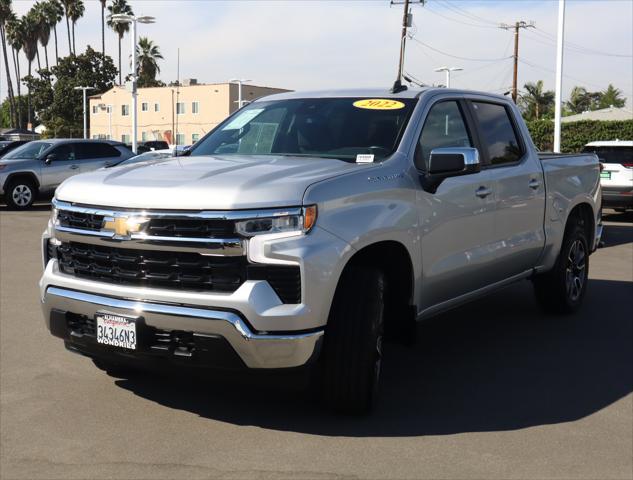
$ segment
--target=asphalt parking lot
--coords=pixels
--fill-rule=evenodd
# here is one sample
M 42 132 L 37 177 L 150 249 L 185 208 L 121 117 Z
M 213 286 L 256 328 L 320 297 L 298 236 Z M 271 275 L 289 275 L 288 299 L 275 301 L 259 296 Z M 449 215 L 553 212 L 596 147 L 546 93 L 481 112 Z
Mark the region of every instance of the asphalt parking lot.
M 255 385 L 145 372 L 130 378 L 113 378 L 97 370 L 88 359 L 65 352 L 61 341 L 49 336 L 40 313 L 37 285 L 41 269 L 39 239 L 48 217 L 47 205 L 26 213 L 10 212 L 0 205 L 0 479 L 71 478 L 451 478 L 633 478 L 633 215 L 606 214 L 605 246 L 591 257 L 589 290 L 581 313 L 565 318 L 543 316 L 534 302 L 529 282 L 523 282 L 487 298 L 445 314 L 418 327 L 418 343 L 412 347 L 391 346 L 386 353 L 381 398 L 372 417 L 350 418 L 331 415 L 308 393 L 275 382 Z

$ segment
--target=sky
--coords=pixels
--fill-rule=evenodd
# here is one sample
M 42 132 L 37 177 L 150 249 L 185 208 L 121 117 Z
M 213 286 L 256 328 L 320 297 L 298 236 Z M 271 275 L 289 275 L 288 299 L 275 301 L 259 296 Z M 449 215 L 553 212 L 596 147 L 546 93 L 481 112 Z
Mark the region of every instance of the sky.
M 130 0 L 135 14 L 156 16 L 156 24 L 139 26 L 139 35 L 148 37 L 159 46 L 164 57 L 159 78 L 166 82 L 177 79 L 177 53 L 180 48 L 180 78 L 195 78 L 204 83 L 223 82 L 231 78 L 250 78 L 252 84 L 300 90 L 365 87 L 390 87 L 396 78 L 403 6 L 391 5 L 389 0 L 290 0 L 286 1 L 248 0 L 219 1 L 205 0 Z M 512 84 L 512 62 L 513 32 L 497 28 L 500 23 L 511 24 L 520 20 L 533 21 L 535 27 L 520 31 L 519 87 L 530 81 L 543 80 L 547 89 L 555 88 L 556 35 L 558 0 L 427 0 L 425 5 L 412 6 L 414 26 L 409 30 L 414 39 L 407 41 L 405 69 L 411 76 L 427 84 L 444 83 L 444 75 L 433 71 L 440 66 L 462 67 L 464 71 L 452 73 L 452 87 L 505 93 Z M 633 0 L 566 0 L 564 76 L 563 89 L 564 99 L 575 85 L 585 86 L 589 91 L 604 90 L 610 82 L 622 90 L 630 108 L 633 97 Z M 101 9 L 99 0 L 86 0 L 86 14 L 76 26 L 77 50 L 84 50 L 87 44 L 100 51 L 101 46 Z M 117 35 L 106 29 L 106 51 L 117 62 Z M 61 54 L 68 53 L 66 27 L 64 22 L 57 27 Z M 123 75 L 129 71 L 130 36 L 123 38 Z M 30 0 L 13 0 L 14 10 L 23 15 L 35 2 Z M 0 96 L 6 96 L 6 73 L 3 65 Z M 49 58 L 54 57 L 54 45 L 51 39 Z

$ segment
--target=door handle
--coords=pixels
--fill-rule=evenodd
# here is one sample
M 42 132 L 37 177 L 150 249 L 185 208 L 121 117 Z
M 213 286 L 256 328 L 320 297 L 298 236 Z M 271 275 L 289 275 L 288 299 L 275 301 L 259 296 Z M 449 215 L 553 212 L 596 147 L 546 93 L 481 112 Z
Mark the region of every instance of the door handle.
M 78 169 L 80 167 L 77 165 L 71 165 L 69 168 L 69 169 L 74 170 Z
M 541 183 L 536 179 L 531 179 L 528 184 L 529 188 L 535 190 L 539 188 Z
M 477 189 L 476 194 L 479 198 L 484 198 L 488 196 L 492 193 L 492 190 L 486 187 L 482 186 Z

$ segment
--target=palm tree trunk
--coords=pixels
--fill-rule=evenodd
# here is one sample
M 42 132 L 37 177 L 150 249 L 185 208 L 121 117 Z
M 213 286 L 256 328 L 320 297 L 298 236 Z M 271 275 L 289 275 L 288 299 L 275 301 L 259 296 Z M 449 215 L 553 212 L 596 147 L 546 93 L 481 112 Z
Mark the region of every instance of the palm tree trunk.
M 0 25 L 0 33 L 2 44 L 3 54 L 6 71 L 6 75 L 10 107 L 10 111 L 12 127 L 15 128 L 17 120 L 15 106 L 15 99 L 13 93 L 13 89 L 9 66 L 7 53 L 6 48 L 5 34 L 4 25 Z
M 47 45 L 44 45 L 45 61 L 46 65 L 46 69 L 49 70 L 49 65 L 47 49 Z
M 37 47 L 36 50 L 36 55 L 38 67 L 38 71 L 41 70 L 40 58 L 39 51 L 39 47 Z
M 75 23 L 73 20 L 72 25 L 72 38 L 73 54 L 76 55 L 75 40 Z
M 102 9 L 101 22 L 102 30 L 102 54 L 105 59 L 105 4 L 101 3 Z
M 121 65 L 122 67 L 121 58 L 121 44 L 122 38 L 119 34 L 118 50 L 119 62 L 119 85 L 122 85 L 122 74 Z
M 68 16 L 66 16 L 67 30 L 68 36 L 69 54 L 69 55 L 72 54 L 72 53 L 71 34 L 70 33 L 70 24 Z
M 22 128 L 22 122 L 21 99 L 21 91 L 20 93 L 21 88 L 20 86 L 21 82 L 20 75 L 18 58 L 19 52 L 12 48 L 13 57 L 15 74 L 16 74 L 16 81 L 17 91 L 18 95 L 16 104 L 18 124 L 17 125 L 18 128 Z
M 27 127 L 31 126 L 32 128 L 31 109 L 31 95 L 30 88 L 28 88 L 28 92 L 27 111 Z M 29 61 L 28 64 L 29 64 L 28 71 L 29 76 L 31 76 L 32 62 L 33 61 Z
M 59 58 L 58 55 L 58 41 L 57 34 L 56 25 L 53 27 L 54 31 L 55 46 L 55 50 L 56 66 L 58 63 Z

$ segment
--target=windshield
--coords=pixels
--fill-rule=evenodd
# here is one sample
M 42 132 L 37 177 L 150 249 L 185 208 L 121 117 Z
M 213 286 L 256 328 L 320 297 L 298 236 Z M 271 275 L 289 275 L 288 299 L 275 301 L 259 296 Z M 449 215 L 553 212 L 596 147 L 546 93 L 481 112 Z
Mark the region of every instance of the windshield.
M 629 147 L 623 146 L 619 147 L 615 146 L 609 147 L 603 147 L 587 146 L 582 150 L 585 152 L 595 153 L 603 163 L 624 164 L 629 164 L 633 163 L 633 147 Z
M 46 142 L 41 142 L 37 141 L 25 144 L 6 154 L 2 159 L 35 159 L 39 157 L 41 153 L 47 149 L 52 146 L 52 143 Z
M 191 150 L 190 156 L 227 154 L 310 156 L 336 158 L 349 161 L 357 161 L 357 155 L 372 155 L 378 160 L 395 152 L 416 100 L 410 99 L 310 98 L 273 101 L 260 101 L 252 103 L 228 119 L 196 144 Z

